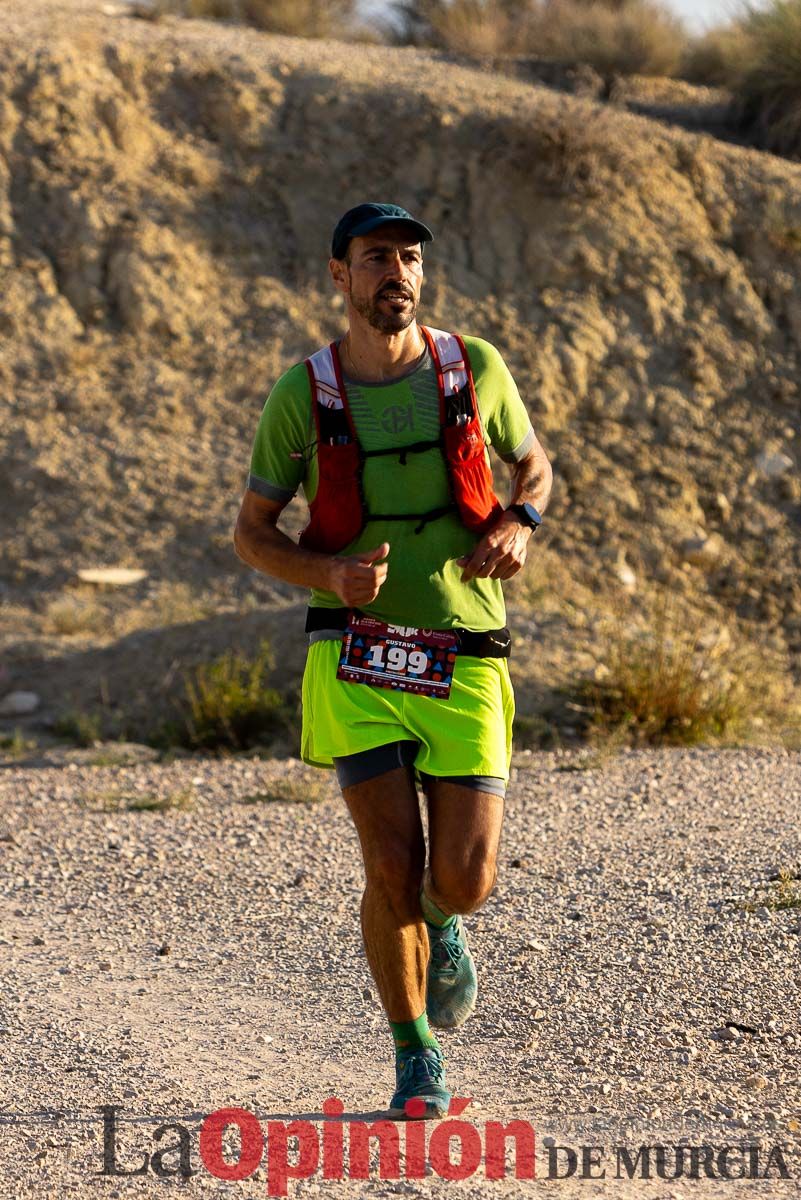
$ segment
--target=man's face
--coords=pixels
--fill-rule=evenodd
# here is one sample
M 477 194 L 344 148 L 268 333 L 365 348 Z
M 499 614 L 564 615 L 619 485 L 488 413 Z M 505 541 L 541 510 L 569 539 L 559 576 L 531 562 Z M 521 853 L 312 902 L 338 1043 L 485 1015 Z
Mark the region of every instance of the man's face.
M 408 327 L 415 320 L 423 281 L 422 250 L 420 242 L 410 242 L 408 228 L 402 225 L 389 224 L 373 233 L 352 239 L 346 261 L 332 260 L 332 272 L 336 286 L 344 293 L 355 310 L 375 329 L 385 334 L 397 333 Z

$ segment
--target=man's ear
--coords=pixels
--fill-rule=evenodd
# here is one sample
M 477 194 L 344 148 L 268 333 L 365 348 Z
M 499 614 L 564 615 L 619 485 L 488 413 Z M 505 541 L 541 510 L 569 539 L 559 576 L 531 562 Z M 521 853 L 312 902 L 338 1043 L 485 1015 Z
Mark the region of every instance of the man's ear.
M 345 295 L 349 292 L 349 270 L 345 260 L 331 258 L 329 261 L 329 271 L 336 290 Z

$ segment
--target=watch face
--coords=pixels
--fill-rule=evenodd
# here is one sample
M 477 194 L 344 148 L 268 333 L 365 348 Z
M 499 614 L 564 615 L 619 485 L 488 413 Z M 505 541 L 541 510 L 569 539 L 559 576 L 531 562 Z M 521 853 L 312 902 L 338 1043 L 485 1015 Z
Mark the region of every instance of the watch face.
M 532 526 L 533 527 L 538 527 L 542 522 L 542 517 L 536 508 L 528 502 L 524 502 L 521 506 L 525 513 L 526 517 Z

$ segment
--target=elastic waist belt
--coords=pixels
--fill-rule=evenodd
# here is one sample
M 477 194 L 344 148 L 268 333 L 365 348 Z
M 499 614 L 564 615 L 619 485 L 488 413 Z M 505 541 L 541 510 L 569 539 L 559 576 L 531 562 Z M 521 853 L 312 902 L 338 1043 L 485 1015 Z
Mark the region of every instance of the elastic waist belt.
M 460 652 L 468 656 L 477 657 L 509 658 L 511 648 L 511 636 L 508 627 L 482 632 L 456 628 L 452 631 L 458 637 Z M 350 610 L 344 607 L 336 608 L 308 607 L 305 628 L 307 634 L 322 630 L 346 630 Z M 360 610 L 352 610 L 358 614 Z

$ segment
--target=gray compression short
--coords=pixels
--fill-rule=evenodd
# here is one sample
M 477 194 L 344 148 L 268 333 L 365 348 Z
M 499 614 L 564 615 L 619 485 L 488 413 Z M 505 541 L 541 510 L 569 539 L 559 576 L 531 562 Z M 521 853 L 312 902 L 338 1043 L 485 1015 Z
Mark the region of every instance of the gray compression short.
M 399 767 L 413 767 L 420 743 L 415 740 L 398 740 L 372 749 L 333 759 L 340 787 L 344 788 L 362 783 Z M 470 789 L 505 797 L 506 783 L 502 778 L 482 775 L 453 775 L 444 777 L 447 781 Z M 428 783 L 435 776 L 419 772 L 423 788 L 426 792 Z

